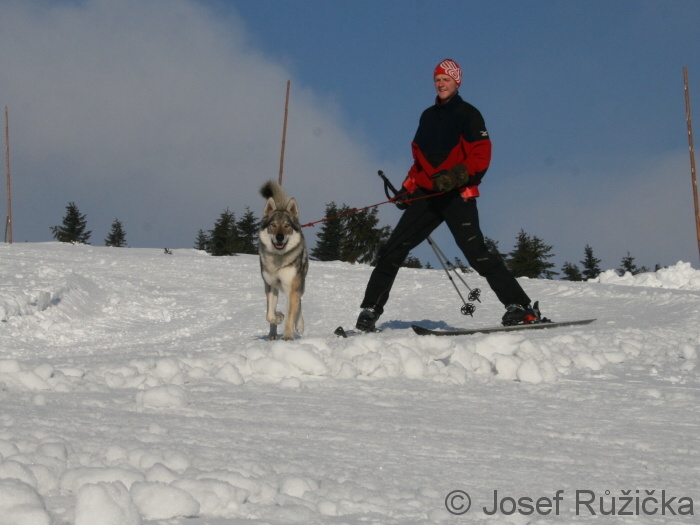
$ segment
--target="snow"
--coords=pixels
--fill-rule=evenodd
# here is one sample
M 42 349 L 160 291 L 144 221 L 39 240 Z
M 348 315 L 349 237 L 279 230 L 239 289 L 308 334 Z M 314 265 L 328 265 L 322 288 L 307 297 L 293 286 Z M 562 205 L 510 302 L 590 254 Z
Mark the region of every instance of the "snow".
M 689 513 L 700 499 L 700 272 L 683 262 L 653 273 L 620 276 L 610 270 L 588 283 L 523 279 L 522 284 L 548 317 L 559 320 L 597 317 L 592 326 L 457 337 L 419 337 L 409 329 L 412 322 L 439 329 L 497 325 L 503 310 L 480 276 L 468 275 L 471 285 L 483 290 L 474 318 L 460 315 L 460 301 L 441 270 L 402 269 L 381 322 L 382 332 L 344 339 L 331 335 L 338 324 L 352 328 L 371 267 L 334 262 L 311 262 L 303 304 L 307 333 L 293 341 L 267 341 L 263 287 L 257 256 L 212 257 L 194 250 L 159 250 L 42 243 L 0 246 L 0 525 L 89 525 L 285 523 L 385 524 L 470 522 L 487 524 L 592 521 L 615 509 L 615 523 L 689 523 L 696 518 L 672 516 Z M 447 495 L 456 490 L 467 491 L 473 504 L 465 516 L 453 516 L 446 507 Z M 552 502 L 559 489 L 563 497 L 557 512 L 529 513 L 526 498 Z M 491 515 L 495 490 L 502 500 L 498 511 Z
M 641 286 L 665 288 L 689 290 L 696 290 L 700 289 L 700 273 L 692 268 L 690 263 L 680 262 L 671 267 L 661 269 L 656 272 L 650 272 L 633 275 L 629 272 L 625 272 L 621 277 L 615 270 L 608 270 L 602 273 L 597 278 L 590 280 L 593 282 L 617 284 L 635 286 Z

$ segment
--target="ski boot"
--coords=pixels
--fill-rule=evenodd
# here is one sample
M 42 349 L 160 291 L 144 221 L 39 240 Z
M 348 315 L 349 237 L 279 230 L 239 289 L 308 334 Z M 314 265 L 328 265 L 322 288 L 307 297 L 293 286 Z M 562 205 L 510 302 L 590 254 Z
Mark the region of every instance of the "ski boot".
M 510 326 L 520 324 L 526 324 L 544 322 L 549 321 L 545 318 L 542 318 L 539 308 L 539 303 L 535 302 L 532 306 L 529 305 L 525 306 L 517 304 L 511 304 L 506 307 L 506 312 L 502 318 L 502 324 L 505 326 Z
M 379 319 L 380 315 L 374 307 L 368 307 L 364 308 L 358 317 L 356 324 L 356 328 L 361 331 L 366 332 L 372 332 L 376 331 L 376 321 Z

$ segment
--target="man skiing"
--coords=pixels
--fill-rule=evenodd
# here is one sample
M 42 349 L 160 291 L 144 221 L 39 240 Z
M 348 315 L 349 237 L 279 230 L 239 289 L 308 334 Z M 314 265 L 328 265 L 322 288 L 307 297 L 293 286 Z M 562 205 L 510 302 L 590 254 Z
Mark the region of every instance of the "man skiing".
M 462 99 L 458 92 L 462 79 L 462 70 L 454 60 L 445 59 L 435 68 L 433 76 L 437 94 L 436 103 L 423 112 L 412 144 L 413 164 L 394 202 L 404 212 L 386 244 L 379 252 L 377 264 L 368 282 L 356 326 L 360 331 L 373 331 L 388 299 L 390 291 L 400 266 L 411 251 L 429 236 L 442 222 L 446 222 L 457 243 L 470 265 L 483 277 L 506 308 L 502 321 L 504 325 L 535 322 L 540 318 L 538 311 L 530 305 L 530 299 L 500 257 L 488 252 L 480 227 L 476 199 L 479 195 L 478 187 L 489 165 L 491 156 L 491 142 L 482 116 L 476 108 Z M 431 197 L 413 201 L 416 197 Z

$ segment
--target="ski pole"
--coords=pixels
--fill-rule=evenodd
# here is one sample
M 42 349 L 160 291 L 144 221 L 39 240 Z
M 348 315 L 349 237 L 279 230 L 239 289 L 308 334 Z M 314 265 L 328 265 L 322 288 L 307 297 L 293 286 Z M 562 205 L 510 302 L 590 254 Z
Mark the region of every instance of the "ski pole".
M 476 308 L 473 303 L 467 303 L 461 293 L 449 272 L 447 268 L 445 263 L 439 253 L 433 240 L 429 236 L 427 240 L 434 252 L 447 277 L 453 286 L 463 303 L 460 311 L 464 315 L 468 315 L 472 316 Z
M 445 255 L 437 244 L 434 244 L 434 251 L 439 252 L 442 257 L 447 263 L 455 274 L 470 292 L 468 296 L 469 301 L 475 301 L 481 302 L 480 299 L 481 290 L 478 288 L 472 289 L 468 284 L 457 271 L 457 267 L 448 261 Z
M 469 301 L 476 301 L 480 302 L 480 296 L 481 292 L 479 288 L 471 289 L 464 279 L 457 273 L 457 269 L 447 261 L 447 258 L 432 238 L 428 235 L 427 240 L 434 252 L 439 262 L 457 293 L 463 304 L 460 311 L 464 315 L 468 315 L 472 316 L 476 308 L 473 303 L 465 301 L 461 293 L 449 272 L 446 264 L 449 264 L 454 271 L 455 274 L 466 287 L 470 293 L 468 297 Z M 399 192 L 385 175 L 381 169 L 377 173 L 384 183 L 384 187 L 387 198 L 391 199 L 389 193 L 389 189 L 396 196 Z

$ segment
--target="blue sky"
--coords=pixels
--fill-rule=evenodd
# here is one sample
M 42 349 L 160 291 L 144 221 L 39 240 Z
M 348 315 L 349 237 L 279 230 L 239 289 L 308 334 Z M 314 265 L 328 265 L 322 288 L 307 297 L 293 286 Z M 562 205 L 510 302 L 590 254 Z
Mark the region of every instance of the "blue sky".
M 695 1 L 543 1 L 437 2 L 409 1 L 156 0 L 0 1 L 0 104 L 10 107 L 15 242 L 51 240 L 49 227 L 60 223 L 67 201 L 75 201 L 93 231 L 93 244 L 102 244 L 115 217 L 122 221 L 131 247 L 192 247 L 198 228 L 209 229 L 226 206 L 241 214 L 248 205 L 259 214 L 263 206 L 257 190 L 266 178 L 277 178 L 286 81 L 292 80 L 284 185 L 299 200 L 304 223 L 321 218 L 326 203 L 333 201 L 359 207 L 385 200 L 376 171 L 382 168 L 398 185 L 411 165 L 410 146 L 420 112 L 433 102 L 432 69 L 444 57 L 454 58 L 465 70 L 461 95 L 483 112 L 495 150 L 479 203 L 483 232 L 509 252 L 520 228 L 554 246 L 556 270 L 566 261 L 579 262 L 588 243 L 606 268 L 616 268 L 629 250 L 639 265 L 672 264 L 682 259 L 698 267 L 681 67 L 689 67 L 693 112 L 700 111 L 699 3 Z M 444 226 L 433 235 L 450 257 L 459 255 Z M 400 212 L 382 205 L 381 220 L 393 226 Z M 433 259 L 427 246 L 415 253 L 424 261 Z M 307 237 L 313 243 L 316 231 L 307 228 Z

